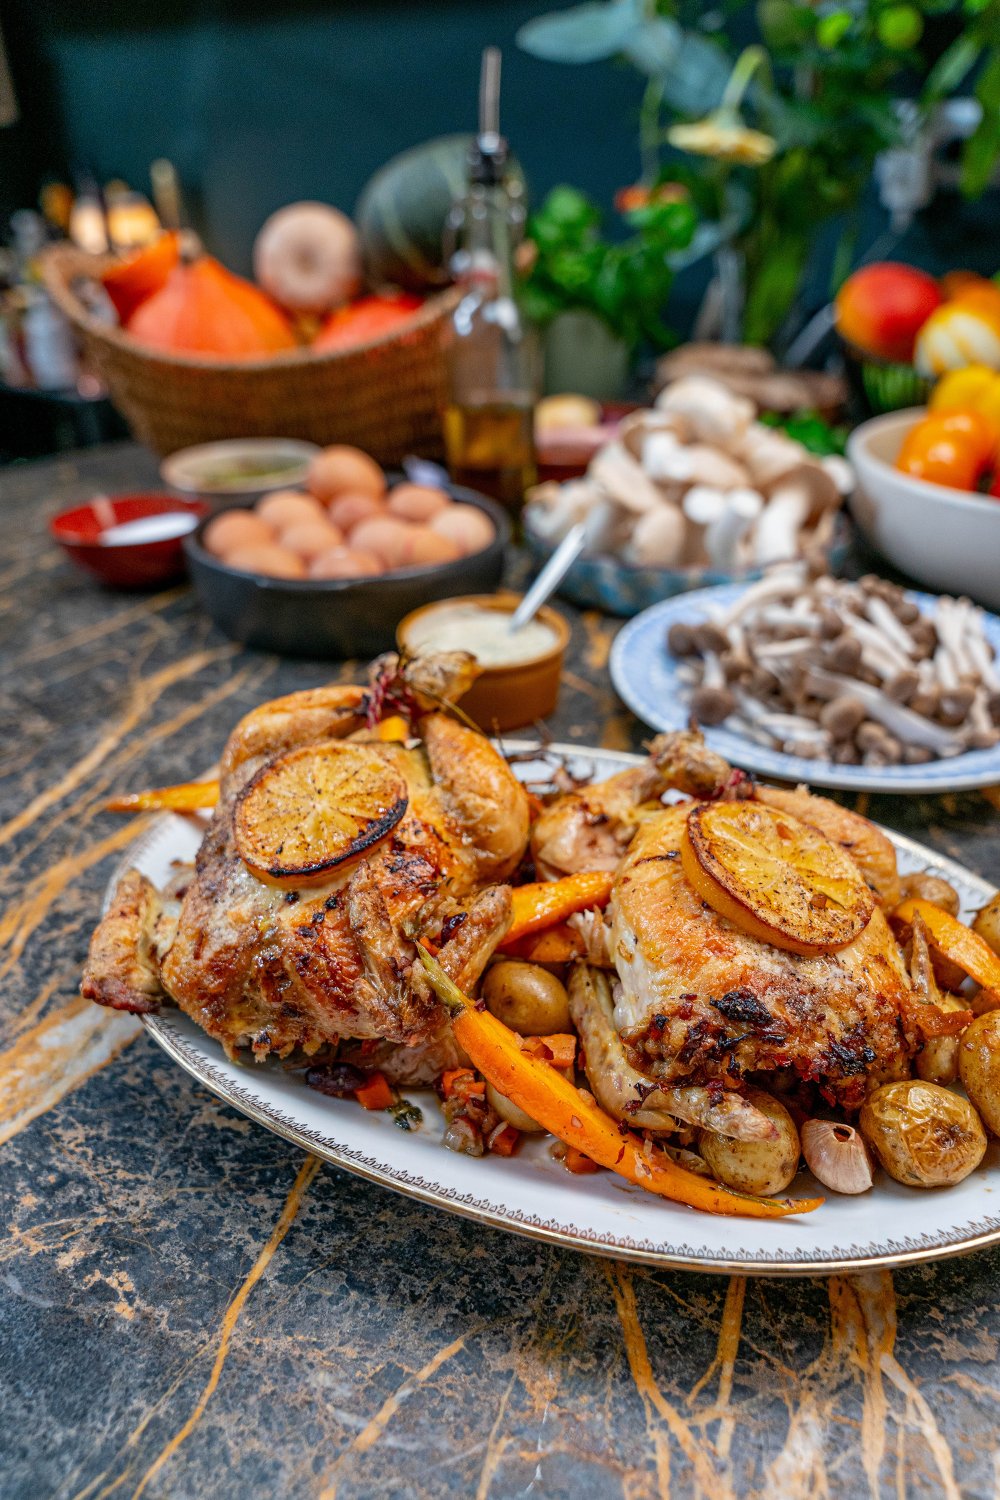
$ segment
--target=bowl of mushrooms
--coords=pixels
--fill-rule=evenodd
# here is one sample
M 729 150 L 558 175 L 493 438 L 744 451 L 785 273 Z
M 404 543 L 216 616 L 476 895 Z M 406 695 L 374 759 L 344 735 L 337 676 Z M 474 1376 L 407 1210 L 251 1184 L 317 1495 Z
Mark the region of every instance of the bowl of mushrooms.
M 841 504 L 853 485 L 853 471 L 843 458 L 817 456 L 783 432 L 758 421 L 756 404 L 707 376 L 687 376 L 664 388 L 653 408 L 638 410 L 624 419 L 615 438 L 596 453 L 581 478 L 534 487 L 524 513 L 525 540 L 536 561 L 542 564 L 575 524 L 586 523 L 588 546 L 563 580 L 561 592 L 576 603 L 631 616 L 660 600 L 697 587 L 758 578 L 773 563 L 804 558 L 815 571 L 838 563 L 847 544 Z
M 743 768 L 788 780 L 868 790 L 950 790 L 994 784 L 1000 776 L 1000 621 L 965 598 L 921 594 L 872 575 L 855 582 L 828 576 L 810 578 L 805 564 L 781 563 L 753 583 L 721 587 L 663 602 L 628 623 L 616 638 L 609 665 L 618 694 L 645 722 L 662 731 L 684 728 L 692 718 L 703 726 L 711 747 Z

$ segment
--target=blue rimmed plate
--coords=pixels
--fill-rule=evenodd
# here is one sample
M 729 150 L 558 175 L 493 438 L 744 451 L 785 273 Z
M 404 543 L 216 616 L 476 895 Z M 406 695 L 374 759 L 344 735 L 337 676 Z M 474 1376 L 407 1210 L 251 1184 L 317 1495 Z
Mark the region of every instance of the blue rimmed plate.
M 695 623 L 706 618 L 713 607 L 725 607 L 737 601 L 749 586 L 745 583 L 698 590 L 660 602 L 629 621 L 616 637 L 610 657 L 611 679 L 620 697 L 639 718 L 661 732 L 686 728 L 690 714 L 686 689 L 678 675 L 678 663 L 667 648 L 667 632 L 675 622 Z M 704 730 L 707 743 L 733 764 L 768 777 L 826 787 L 874 792 L 943 793 L 1000 784 L 1000 745 L 921 765 L 880 767 L 844 766 L 825 760 L 813 760 L 766 748 L 722 726 Z M 986 636 L 1000 657 L 1000 618 L 984 611 Z M 907 594 L 925 613 L 933 616 L 938 597 L 915 590 Z

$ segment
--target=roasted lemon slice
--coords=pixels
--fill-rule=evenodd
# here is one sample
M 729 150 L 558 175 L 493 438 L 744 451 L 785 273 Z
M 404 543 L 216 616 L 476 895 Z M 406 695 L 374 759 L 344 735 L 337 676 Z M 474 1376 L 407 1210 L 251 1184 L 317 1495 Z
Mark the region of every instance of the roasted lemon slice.
M 262 767 L 239 794 L 233 827 L 237 850 L 249 869 L 262 879 L 286 883 L 318 882 L 386 837 L 403 816 L 407 806 L 407 784 L 391 752 L 371 744 L 329 742 L 288 752 Z
M 682 867 L 689 882 L 713 909 L 752 936 L 786 950 L 806 955 L 835 951 L 851 943 L 864 930 L 874 911 L 875 898 L 848 854 L 813 827 L 754 801 L 704 804 L 690 812 L 681 848 Z

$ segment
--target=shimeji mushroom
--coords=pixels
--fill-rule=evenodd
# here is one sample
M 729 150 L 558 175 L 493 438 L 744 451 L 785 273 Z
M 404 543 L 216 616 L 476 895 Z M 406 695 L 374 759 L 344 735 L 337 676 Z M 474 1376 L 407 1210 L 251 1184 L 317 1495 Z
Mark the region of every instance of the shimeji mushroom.
M 749 737 L 806 756 L 826 755 L 838 763 L 914 764 L 1000 743 L 1000 692 L 991 685 L 1000 679 L 978 610 L 967 601 L 942 600 L 934 659 L 923 654 L 933 621 L 913 613 L 900 589 L 879 579 L 854 584 L 822 577 L 809 582 L 802 563 L 785 563 L 746 590 L 738 602 L 698 624 L 675 623 L 667 644 L 686 659 L 682 673 L 695 715 L 715 724 L 733 699 L 726 723 Z M 718 496 L 693 507 L 698 518 L 718 510 Z

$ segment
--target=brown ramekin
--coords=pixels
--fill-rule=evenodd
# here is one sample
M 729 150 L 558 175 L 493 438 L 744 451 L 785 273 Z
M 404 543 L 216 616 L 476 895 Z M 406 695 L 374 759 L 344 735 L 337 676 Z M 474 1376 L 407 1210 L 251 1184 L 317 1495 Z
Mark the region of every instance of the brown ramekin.
M 556 644 L 543 655 L 529 661 L 506 666 L 485 667 L 469 691 L 460 701 L 461 710 L 488 732 L 502 732 L 523 727 L 546 717 L 554 711 L 558 696 L 564 656 L 570 637 L 570 629 L 564 618 L 549 606 L 542 606 L 536 617 L 556 633 Z M 512 613 L 523 596 L 505 591 L 490 595 L 464 595 L 424 605 L 405 616 L 397 626 L 397 641 L 401 649 L 409 649 L 408 632 L 413 622 L 436 610 L 462 604 L 473 604 L 508 614 Z M 452 649 L 462 649 L 462 642 L 456 639 Z

